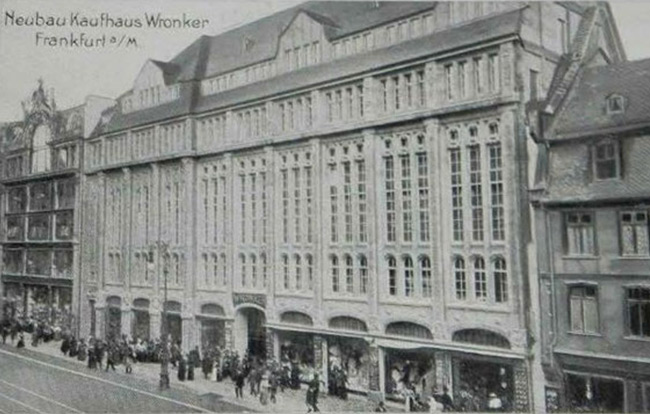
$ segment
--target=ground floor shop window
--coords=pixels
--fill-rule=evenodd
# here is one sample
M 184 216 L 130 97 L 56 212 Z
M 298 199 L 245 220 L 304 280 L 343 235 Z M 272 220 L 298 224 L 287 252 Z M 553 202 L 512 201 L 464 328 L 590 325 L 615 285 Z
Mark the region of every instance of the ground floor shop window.
M 150 316 L 148 310 L 133 310 L 133 338 L 143 340 L 148 340 L 150 337 Z
M 465 412 L 490 411 L 490 407 L 501 405 L 500 411 L 512 411 L 514 402 L 513 381 L 513 371 L 511 366 L 499 363 L 480 360 L 460 359 L 454 359 L 454 405 L 456 410 Z
M 221 348 L 225 348 L 225 323 L 223 320 L 211 319 L 205 319 L 201 321 L 201 345 L 204 350 L 210 349 Z
M 417 350 L 407 350 L 387 349 L 385 353 L 385 389 L 387 394 L 395 398 L 401 399 L 405 394 L 406 390 L 412 387 L 422 398 L 426 398 L 431 392 L 432 388 L 435 384 L 435 363 L 432 351 L 423 349 Z
M 336 337 L 328 337 L 330 382 L 338 378 L 340 379 L 343 374 L 348 389 L 366 392 L 369 388 L 369 380 L 370 364 L 368 344 L 365 340 L 358 338 Z
M 299 332 L 279 332 L 280 352 L 281 361 L 295 362 L 302 366 L 314 367 L 314 352 L 313 335 L 311 334 Z
M 39 285 L 23 285 L 15 283 L 4 283 L 4 306 L 3 313 L 6 317 L 15 318 L 23 318 L 46 322 L 55 326 L 63 328 L 72 326 L 72 288 L 66 287 Z
M 575 412 L 624 412 L 624 384 L 622 380 L 578 374 L 567 374 L 565 378 L 566 384 L 566 401 L 568 411 Z

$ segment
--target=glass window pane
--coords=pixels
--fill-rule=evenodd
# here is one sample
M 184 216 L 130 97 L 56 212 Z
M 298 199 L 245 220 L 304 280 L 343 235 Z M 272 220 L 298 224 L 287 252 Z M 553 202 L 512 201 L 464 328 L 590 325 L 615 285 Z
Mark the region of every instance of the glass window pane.
M 28 221 L 28 240 L 50 240 L 50 216 L 46 214 L 38 214 L 29 216 Z
M 54 262 L 53 277 L 66 278 L 72 278 L 73 260 L 73 250 L 58 250 L 54 252 Z
M 51 183 L 46 182 L 44 183 L 37 183 L 33 184 L 30 188 L 30 210 L 33 211 L 52 209 L 52 200 Z
M 51 272 L 51 255 L 49 250 L 27 250 L 26 273 L 33 275 L 49 276 Z
M 24 226 L 25 216 L 11 216 L 7 218 L 7 225 L 6 234 L 7 240 L 14 241 L 20 241 L 24 240 Z
M 4 267 L 4 272 L 7 273 L 19 274 L 23 273 L 23 257 L 24 251 L 21 249 L 9 249 L 4 251 L 3 257 Z
M 8 191 L 8 213 L 14 213 L 23 212 L 26 210 L 26 206 L 27 196 L 25 187 L 16 187 L 18 188 L 13 188 Z
M 57 213 L 55 216 L 56 223 L 55 231 L 56 239 L 63 240 L 68 240 L 72 239 L 73 233 L 73 212 L 64 212 L 62 213 Z
M 570 330 L 578 332 L 583 330 L 582 307 L 582 298 L 578 296 L 571 296 L 570 301 Z
M 75 184 L 74 179 L 69 179 L 67 180 L 61 180 L 56 183 L 56 188 L 57 208 L 74 208 L 75 188 Z
M 597 300 L 593 299 L 585 299 L 583 303 L 585 328 L 584 331 L 590 333 L 596 333 L 599 331 L 598 320 L 598 309 Z

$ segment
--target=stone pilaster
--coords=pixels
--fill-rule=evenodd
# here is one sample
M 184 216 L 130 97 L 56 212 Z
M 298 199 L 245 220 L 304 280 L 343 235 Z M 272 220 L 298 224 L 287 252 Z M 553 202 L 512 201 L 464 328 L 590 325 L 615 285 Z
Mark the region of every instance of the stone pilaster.
M 529 397 L 528 370 L 524 361 L 523 361 L 516 364 L 513 368 L 514 390 L 514 411 L 519 412 L 529 412 Z
M 123 307 L 121 310 L 121 334 L 124 335 L 131 336 L 133 331 L 132 330 L 132 317 L 133 315 L 130 307 Z
M 96 337 L 100 339 L 104 339 L 106 330 L 105 323 L 105 316 L 106 308 L 101 306 L 96 306 Z
M 266 342 L 266 357 L 275 356 L 274 354 L 275 342 L 277 342 L 277 336 L 276 332 L 272 329 L 268 328 L 266 328 L 266 334 L 265 338 Z
M 233 343 L 233 335 L 232 337 L 233 329 L 233 321 L 231 320 L 226 320 L 224 323 L 224 338 L 225 348 L 228 349 L 232 349 L 234 344 Z
M 191 314 L 185 314 L 185 312 L 182 316 L 182 351 L 185 353 L 190 351 L 195 345 L 194 339 L 195 335 L 194 323 L 194 319 Z
M 369 391 L 381 391 L 380 376 L 381 378 L 380 369 L 380 349 L 376 344 L 372 344 L 368 347 L 370 364 L 369 371 Z
M 452 387 L 452 363 L 450 354 L 443 351 L 434 353 L 435 362 L 436 382 L 436 386 L 439 392 L 442 392 L 443 387 L 448 387 L 451 393 Z

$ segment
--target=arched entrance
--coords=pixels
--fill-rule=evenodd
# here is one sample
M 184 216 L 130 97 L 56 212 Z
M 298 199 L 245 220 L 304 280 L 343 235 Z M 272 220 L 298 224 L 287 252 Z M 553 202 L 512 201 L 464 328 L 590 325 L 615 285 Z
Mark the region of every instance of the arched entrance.
M 201 305 L 200 314 L 196 316 L 200 323 L 200 344 L 202 349 L 213 349 L 216 347 L 225 347 L 225 314 L 224 309 L 219 304 L 209 304 Z
M 121 318 L 122 314 L 121 309 L 121 298 L 116 296 L 112 296 L 106 299 L 106 303 L 107 307 L 106 308 L 107 315 L 106 316 L 106 339 L 109 341 L 114 340 L 118 340 L 121 335 Z
M 132 309 L 133 313 L 132 334 L 133 338 L 138 339 L 146 340 L 150 338 L 150 327 L 149 300 L 144 298 L 138 298 L 133 301 Z
M 235 349 L 243 356 L 247 350 L 253 357 L 265 358 L 266 354 L 266 343 L 265 320 L 265 315 L 263 311 L 255 307 L 244 307 L 237 310 L 234 323 L 234 337 Z

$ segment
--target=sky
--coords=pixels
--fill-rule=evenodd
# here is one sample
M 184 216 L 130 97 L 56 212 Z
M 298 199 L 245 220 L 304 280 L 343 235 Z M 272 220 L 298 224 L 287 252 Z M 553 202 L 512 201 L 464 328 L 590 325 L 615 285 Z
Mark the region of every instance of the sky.
M 81 104 L 89 94 L 114 98 L 131 88 L 132 82 L 147 59 L 168 61 L 203 34 L 213 35 L 297 4 L 302 0 L 64 0 L 0 0 L 0 122 L 17 120 L 22 117 L 21 101 L 28 97 L 37 85 L 37 79 L 42 78 L 46 89 L 53 88 L 58 108 L 65 108 Z M 650 15 L 650 1 L 615 0 L 610 2 L 619 31 L 629 60 L 650 57 L 650 41 L 647 37 L 647 20 Z M 96 28 L 82 26 L 84 17 L 100 16 L 102 12 L 112 19 L 137 20 L 147 27 L 146 18 L 160 14 L 164 17 L 196 19 L 197 28 L 168 29 L 164 28 Z M 73 31 L 78 36 L 82 31 L 87 38 L 104 38 L 105 45 L 88 48 L 48 47 L 46 37 L 70 36 Z M 20 17 L 65 17 L 66 25 L 62 27 L 40 27 L 21 25 Z M 74 16 L 75 26 L 70 26 Z

